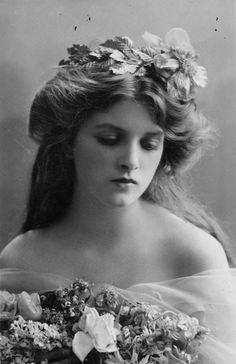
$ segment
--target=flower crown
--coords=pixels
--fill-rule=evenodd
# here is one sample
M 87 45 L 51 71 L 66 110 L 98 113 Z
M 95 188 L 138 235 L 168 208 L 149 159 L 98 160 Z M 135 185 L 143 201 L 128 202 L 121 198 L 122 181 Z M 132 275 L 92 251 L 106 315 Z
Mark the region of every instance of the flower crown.
M 157 36 L 146 31 L 142 36 L 145 42 L 145 46 L 140 48 L 133 47 L 133 41 L 127 37 L 116 37 L 98 45 L 96 49 L 92 50 L 85 45 L 74 44 L 72 47 L 67 49 L 69 56 L 67 60 L 62 60 L 58 63 L 60 67 L 78 67 L 82 70 L 89 72 L 109 72 L 115 75 L 132 74 L 138 76 L 146 76 L 155 79 L 161 79 L 164 83 L 169 94 L 180 101 L 185 102 L 193 99 L 196 87 L 205 87 L 207 83 L 207 74 L 205 68 L 197 64 L 198 57 L 192 46 L 187 32 L 181 28 L 174 28 L 167 32 L 163 41 Z

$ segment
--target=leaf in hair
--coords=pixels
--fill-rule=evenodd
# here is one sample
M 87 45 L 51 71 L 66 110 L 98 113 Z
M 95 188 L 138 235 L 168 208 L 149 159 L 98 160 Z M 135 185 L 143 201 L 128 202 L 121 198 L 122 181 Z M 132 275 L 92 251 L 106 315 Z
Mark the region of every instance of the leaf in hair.
M 114 41 L 113 39 L 109 39 L 104 42 L 105 43 L 100 44 L 100 46 L 106 48 L 110 48 L 114 50 L 115 49 L 119 49 L 120 45 L 120 41 L 119 41 L 118 37 L 115 37 Z
M 90 50 L 87 46 L 83 45 L 75 45 L 75 43 L 72 47 L 67 49 L 69 55 L 69 59 L 72 61 L 76 63 L 80 63 L 80 61 L 82 61 L 88 54 L 89 56 Z

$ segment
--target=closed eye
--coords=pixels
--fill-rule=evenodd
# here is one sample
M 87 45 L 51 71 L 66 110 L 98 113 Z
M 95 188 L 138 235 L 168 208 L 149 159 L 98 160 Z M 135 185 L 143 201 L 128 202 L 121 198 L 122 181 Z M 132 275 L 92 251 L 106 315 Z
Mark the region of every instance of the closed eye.
M 104 136 L 97 136 L 96 138 L 99 143 L 103 145 L 110 146 L 116 145 L 120 140 L 120 137 L 116 135 L 108 135 Z
M 148 151 L 157 150 L 161 147 L 162 143 L 162 138 L 144 138 L 146 139 L 142 139 L 140 143 L 143 149 L 147 150 Z
M 128 137 L 123 134 L 125 133 L 119 133 L 115 132 L 108 131 L 110 132 L 105 132 L 101 134 L 95 135 L 95 137 L 99 144 L 106 146 L 115 146 L 119 145 L 124 142 Z M 162 146 L 163 142 L 163 133 L 149 133 L 149 135 L 143 136 L 140 140 L 140 145 L 144 150 L 148 151 L 157 150 Z

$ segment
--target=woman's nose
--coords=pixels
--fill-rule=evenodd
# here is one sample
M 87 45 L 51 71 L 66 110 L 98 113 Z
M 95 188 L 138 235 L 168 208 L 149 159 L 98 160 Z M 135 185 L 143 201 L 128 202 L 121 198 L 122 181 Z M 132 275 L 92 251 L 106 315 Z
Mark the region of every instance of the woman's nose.
M 129 171 L 135 170 L 139 168 L 139 155 L 137 146 L 133 145 L 131 145 L 126 148 L 122 154 L 119 159 L 119 166 L 122 170 Z

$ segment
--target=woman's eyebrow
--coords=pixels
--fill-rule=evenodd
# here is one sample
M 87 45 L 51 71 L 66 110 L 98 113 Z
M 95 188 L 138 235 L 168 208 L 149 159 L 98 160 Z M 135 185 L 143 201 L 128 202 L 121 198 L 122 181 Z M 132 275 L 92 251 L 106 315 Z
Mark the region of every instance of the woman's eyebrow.
M 124 131 L 124 129 L 112 124 L 108 123 L 102 123 L 104 124 L 99 124 L 94 127 L 97 129 L 113 129 L 119 131 Z
M 94 127 L 97 129 L 112 129 L 119 132 L 125 132 L 126 130 L 122 128 L 112 124 L 108 123 L 102 123 L 104 124 L 99 124 Z M 156 137 L 155 136 L 159 137 L 163 135 L 163 130 L 160 128 L 159 130 L 145 133 L 145 135 L 150 136 Z
M 158 130 L 154 132 L 148 132 L 147 131 L 146 136 L 156 137 L 159 137 L 163 135 L 164 133 L 162 129 L 161 129 L 159 130 Z

